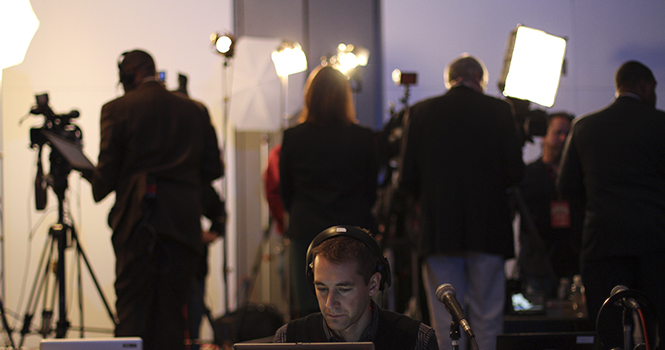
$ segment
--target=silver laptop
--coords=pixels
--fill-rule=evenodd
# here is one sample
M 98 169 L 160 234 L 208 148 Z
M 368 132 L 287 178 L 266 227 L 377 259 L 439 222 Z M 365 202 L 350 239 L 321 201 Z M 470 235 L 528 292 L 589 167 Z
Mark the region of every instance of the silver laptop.
M 41 339 L 40 350 L 142 350 L 142 339 L 138 337 L 126 337 L 124 338 L 98 338 L 76 339 Z
M 234 345 L 234 349 L 241 350 L 374 350 L 374 344 L 371 342 L 330 342 L 326 343 L 238 343 Z

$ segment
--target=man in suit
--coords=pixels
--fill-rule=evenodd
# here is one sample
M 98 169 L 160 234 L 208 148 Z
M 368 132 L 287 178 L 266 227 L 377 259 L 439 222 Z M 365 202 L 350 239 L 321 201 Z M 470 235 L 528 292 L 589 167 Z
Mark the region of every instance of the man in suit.
M 192 101 L 168 91 L 156 78 L 155 63 L 149 54 L 139 49 L 123 53 L 118 63 L 120 82 L 125 90 L 125 95 L 104 104 L 101 115 L 101 140 L 98 164 L 93 174 L 85 174 L 92 184 L 94 200 L 99 201 L 115 190 L 115 203 L 109 215 L 109 224 L 113 230 L 112 241 L 116 257 L 116 305 L 118 320 L 115 336 L 141 336 L 144 349 L 184 349 L 185 322 L 183 311 L 187 289 L 191 284 L 204 248 L 201 237 L 202 189 L 222 174 L 222 163 L 214 129 L 208 115 Z
M 437 301 L 435 293 L 438 285 L 448 282 L 456 288 L 458 300 L 463 303 L 467 300 L 467 315 L 480 349 L 494 349 L 497 335 L 502 332 L 505 291 L 504 259 L 514 256 L 511 208 L 507 192 L 508 187 L 517 184 L 523 176 L 525 166 L 522 160 L 521 146 L 510 104 L 483 94 L 487 81 L 487 73 L 482 63 L 474 57 L 464 55 L 448 65 L 444 74 L 449 91 L 442 95 L 419 102 L 411 107 L 408 135 L 403 164 L 402 185 L 417 196 L 420 210 L 419 252 L 423 260 L 423 279 L 429 305 L 431 322 L 437 333 L 440 349 L 451 349 L 451 343 L 445 335 L 450 333 L 451 317 L 442 304 Z M 464 337 L 459 348 L 466 348 Z
M 604 300 L 608 298 L 613 288 L 619 284 L 643 292 L 656 308 L 660 322 L 661 338 L 665 337 L 665 280 L 662 275 L 665 268 L 665 136 L 665 113 L 656 109 L 655 78 L 650 69 L 638 61 L 630 61 L 623 64 L 615 73 L 616 100 L 603 110 L 575 119 L 564 149 L 557 189 L 567 198 L 581 198 L 585 203 L 586 210 L 581 252 L 581 273 L 585 287 L 590 318 L 595 320 Z M 613 321 L 617 326 L 608 333 L 619 335 L 607 340 L 606 348 L 621 347 L 621 316 L 620 311 Z

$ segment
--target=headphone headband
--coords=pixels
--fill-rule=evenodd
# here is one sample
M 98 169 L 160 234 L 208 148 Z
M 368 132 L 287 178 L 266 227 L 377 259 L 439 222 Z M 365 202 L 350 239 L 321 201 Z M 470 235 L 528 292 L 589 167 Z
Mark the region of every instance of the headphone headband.
M 380 290 L 384 290 L 385 286 L 390 287 L 391 283 L 391 274 L 388 260 L 384 257 L 381 249 L 375 239 L 366 231 L 360 228 L 351 226 L 333 226 L 319 233 L 312 241 L 308 248 L 306 258 L 306 273 L 308 281 L 312 286 L 314 280 L 312 264 L 314 259 L 313 252 L 314 248 L 326 240 L 334 237 L 343 236 L 348 236 L 361 241 L 372 251 L 377 259 L 377 270 L 381 275 Z

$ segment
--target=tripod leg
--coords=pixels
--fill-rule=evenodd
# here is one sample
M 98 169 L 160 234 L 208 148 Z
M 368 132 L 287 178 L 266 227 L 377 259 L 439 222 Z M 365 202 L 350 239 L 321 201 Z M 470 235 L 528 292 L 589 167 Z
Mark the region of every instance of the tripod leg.
M 42 252 L 39 265 L 38 272 L 35 277 L 35 279 L 26 308 L 26 312 L 24 316 L 24 322 L 21 332 L 21 337 L 19 345 L 19 348 L 21 348 L 25 339 L 25 337 L 30 331 L 32 320 L 37 308 L 39 296 L 45 289 L 48 284 L 50 269 L 50 263 L 55 245 L 55 241 L 49 236 Z M 39 271 L 44 271 L 40 275 Z
M 70 324 L 67 318 L 66 291 L 65 266 L 65 251 L 67 247 L 67 232 L 70 226 L 64 225 L 55 225 L 51 230 L 53 235 L 57 237 L 58 245 L 57 279 L 58 293 L 58 308 L 59 318 L 56 327 L 56 338 L 65 338 L 67 331 L 69 328 Z
M 111 309 L 104 294 L 98 281 L 87 258 L 86 254 L 84 253 L 83 249 L 78 240 L 76 233 L 72 231 L 72 237 L 76 246 L 77 250 L 79 256 L 82 257 L 85 264 L 89 272 L 99 294 L 104 304 L 110 318 L 114 325 L 117 326 L 118 322 L 117 318 Z
M 12 331 L 10 327 L 9 326 L 5 313 L 4 304 L 1 298 L 0 299 L 0 315 L 2 319 L 3 326 L 6 331 L 7 335 L 9 339 L 10 343 L 12 349 L 16 349 L 12 336 Z

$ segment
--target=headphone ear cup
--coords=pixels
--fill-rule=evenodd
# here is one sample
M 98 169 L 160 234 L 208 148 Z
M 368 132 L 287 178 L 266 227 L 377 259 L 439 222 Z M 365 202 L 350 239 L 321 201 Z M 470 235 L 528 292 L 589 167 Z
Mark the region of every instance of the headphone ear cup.
M 124 86 L 132 84 L 134 79 L 135 74 L 134 74 L 133 70 L 129 69 L 129 67 L 124 67 L 123 63 L 126 57 L 129 52 L 123 52 L 119 58 L 118 59 L 119 79 L 120 83 Z
M 135 75 L 133 71 L 130 71 L 126 69 L 121 68 L 120 73 L 120 83 L 124 86 L 130 86 L 133 84 L 134 78 Z
M 306 256 L 306 274 L 307 280 L 312 288 L 312 291 L 315 292 L 314 285 L 314 276 L 312 267 L 313 259 L 313 249 L 327 239 L 337 236 L 343 235 L 352 237 L 361 241 L 373 251 L 378 260 L 378 271 L 381 275 L 381 280 L 379 286 L 379 290 L 384 290 L 386 286 L 391 286 L 391 275 L 389 262 L 384 256 L 377 242 L 366 232 L 359 228 L 348 226 L 333 226 L 318 234 L 312 241 L 308 248 Z

